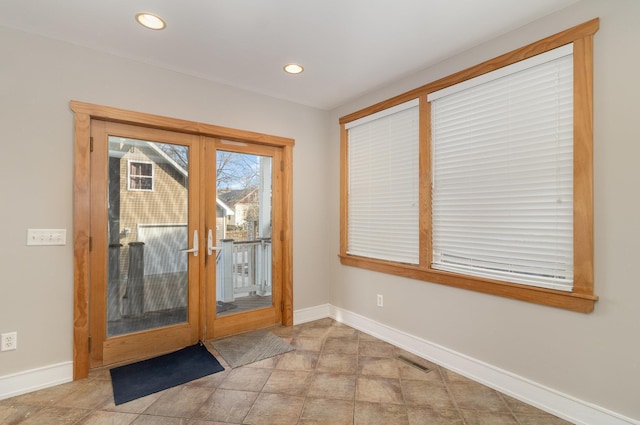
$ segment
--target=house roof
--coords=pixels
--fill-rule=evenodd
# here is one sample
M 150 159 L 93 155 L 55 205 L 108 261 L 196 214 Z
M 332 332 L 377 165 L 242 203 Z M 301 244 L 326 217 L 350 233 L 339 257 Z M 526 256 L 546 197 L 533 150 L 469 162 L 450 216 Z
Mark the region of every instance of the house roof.
M 224 202 L 218 198 L 216 198 L 216 202 L 218 206 L 224 210 L 226 214 L 224 215 L 228 216 L 232 216 L 235 215 L 235 212 Z
M 151 142 L 147 142 L 151 148 L 165 159 L 167 163 L 174 167 L 178 172 L 188 178 L 188 171 L 174 160 L 171 156 L 166 153 L 161 149 L 155 143 Z M 218 197 L 216 199 L 216 204 L 225 211 L 225 215 L 230 216 L 235 214 L 232 208 L 231 208 L 224 202 Z
M 247 200 L 245 199 L 258 190 L 255 188 L 247 188 L 245 189 L 241 189 L 231 190 L 223 192 L 218 192 L 218 198 L 223 201 L 232 208 L 237 204 Z

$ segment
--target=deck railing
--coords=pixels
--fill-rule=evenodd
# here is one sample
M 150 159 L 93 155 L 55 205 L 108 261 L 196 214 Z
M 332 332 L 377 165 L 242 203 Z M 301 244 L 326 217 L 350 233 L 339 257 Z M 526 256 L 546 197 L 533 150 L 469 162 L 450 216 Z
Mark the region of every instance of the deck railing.
M 247 241 L 235 241 L 231 239 L 225 239 L 221 240 L 222 249 L 218 251 L 216 259 L 217 275 L 217 301 L 233 302 L 236 297 L 254 294 L 263 296 L 271 294 L 272 286 L 272 247 L 270 237 Z

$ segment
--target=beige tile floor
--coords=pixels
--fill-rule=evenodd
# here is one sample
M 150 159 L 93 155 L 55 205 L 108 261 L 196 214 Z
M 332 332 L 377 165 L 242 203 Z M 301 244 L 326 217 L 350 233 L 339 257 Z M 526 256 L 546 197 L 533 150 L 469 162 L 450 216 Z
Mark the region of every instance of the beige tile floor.
M 92 371 L 89 378 L 0 401 L 0 424 L 77 424 L 142 425 L 146 424 L 175 425 L 271 424 L 278 425 L 296 424 L 419 425 L 457 424 L 478 425 L 553 425 L 567 422 L 419 358 L 380 340 L 330 319 L 316 321 L 288 328 L 279 327 L 272 330 L 296 347 L 296 351 L 231 370 L 219 355 L 225 371 L 118 406 L 114 405 L 108 369 Z M 405 361 L 401 357 L 429 368 L 427 372 Z

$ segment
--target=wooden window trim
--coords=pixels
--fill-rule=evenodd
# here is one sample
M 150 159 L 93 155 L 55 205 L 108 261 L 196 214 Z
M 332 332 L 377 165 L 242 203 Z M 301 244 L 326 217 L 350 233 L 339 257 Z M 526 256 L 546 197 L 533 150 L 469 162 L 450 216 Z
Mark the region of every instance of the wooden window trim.
M 592 312 L 598 298 L 594 293 L 593 265 L 594 261 L 593 212 L 593 37 L 599 28 L 599 19 L 596 18 L 513 51 L 345 116 L 339 118 L 341 143 L 340 186 L 340 256 L 341 264 L 505 297 L 585 313 Z M 574 43 L 574 282 L 573 291 L 567 292 L 468 276 L 430 269 L 431 247 L 431 218 L 430 214 L 431 188 L 429 178 L 420 178 L 420 265 L 409 265 L 355 256 L 347 254 L 348 216 L 347 206 L 348 188 L 348 152 L 346 123 L 380 111 L 415 98 L 420 98 L 420 176 L 431 176 L 430 162 L 430 106 L 425 97 L 430 93 L 556 48 L 569 43 Z
M 293 147 L 295 143 L 294 139 L 166 117 L 81 102 L 72 100 L 69 107 L 74 113 L 74 229 L 73 233 L 74 249 L 74 311 L 73 380 L 87 378 L 89 370 L 89 298 L 90 220 L 91 198 L 90 178 L 91 172 L 91 120 L 97 120 L 141 126 L 241 142 L 248 142 L 266 146 L 274 146 L 282 149 L 282 177 L 283 181 L 282 212 L 282 324 L 290 327 L 293 323 L 293 250 L 292 246 L 293 216 Z

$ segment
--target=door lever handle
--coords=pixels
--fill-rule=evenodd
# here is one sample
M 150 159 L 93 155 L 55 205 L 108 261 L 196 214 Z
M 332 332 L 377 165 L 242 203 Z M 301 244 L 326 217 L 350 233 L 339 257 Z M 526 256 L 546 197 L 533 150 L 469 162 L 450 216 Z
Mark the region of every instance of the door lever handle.
M 213 243 L 213 234 L 212 229 L 208 229 L 207 244 L 207 249 L 208 255 L 212 255 L 213 251 L 222 249 L 222 247 L 214 246 Z
M 193 247 L 195 248 L 189 249 L 184 249 L 179 251 L 187 253 L 192 253 L 195 255 L 193 256 L 198 256 L 199 249 L 198 248 L 199 244 L 198 243 L 198 231 L 194 229 L 193 243 Z

